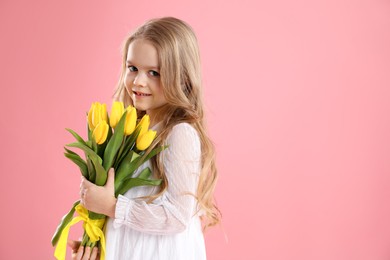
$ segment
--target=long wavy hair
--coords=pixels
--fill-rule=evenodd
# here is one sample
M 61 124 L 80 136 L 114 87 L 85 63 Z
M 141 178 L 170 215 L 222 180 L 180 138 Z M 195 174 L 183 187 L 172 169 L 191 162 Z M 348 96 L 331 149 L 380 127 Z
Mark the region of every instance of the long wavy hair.
M 196 197 L 198 204 L 198 209 L 204 212 L 202 219 L 204 229 L 219 223 L 221 215 L 215 203 L 213 195 L 217 179 L 217 172 L 215 160 L 215 149 L 206 131 L 204 112 L 204 104 L 202 96 L 201 68 L 199 50 L 197 39 L 191 27 L 181 20 L 171 17 L 153 19 L 148 21 L 127 37 L 122 46 L 122 66 L 120 78 L 114 96 L 114 100 L 122 101 L 126 106 L 134 104 L 125 86 L 126 62 L 129 44 L 138 39 L 147 40 L 155 47 L 158 53 L 161 85 L 167 102 L 160 114 L 164 114 L 162 121 L 162 129 L 152 146 L 148 149 L 164 144 L 169 133 L 176 124 L 183 122 L 189 123 L 197 130 L 201 144 L 201 169 L 197 191 L 197 194 L 192 194 Z M 162 179 L 161 189 L 155 196 L 151 196 L 149 202 L 161 195 L 168 188 L 168 183 L 163 166 L 161 154 L 151 160 L 153 171 L 156 177 Z M 146 113 L 141 111 L 139 117 Z

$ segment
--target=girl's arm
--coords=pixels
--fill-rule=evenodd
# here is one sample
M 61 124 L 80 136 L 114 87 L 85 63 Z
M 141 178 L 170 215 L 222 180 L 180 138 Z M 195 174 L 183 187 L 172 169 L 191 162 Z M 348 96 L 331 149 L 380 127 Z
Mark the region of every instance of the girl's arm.
M 196 130 L 190 125 L 186 123 L 182 123 L 175 126 L 172 130 L 167 139 L 168 149 L 164 150 L 163 161 L 165 173 L 168 181 L 168 188 L 161 197 L 148 204 L 144 200 L 138 199 L 130 199 L 124 196 L 119 195 L 116 205 L 114 226 L 118 226 L 125 225 L 138 231 L 155 234 L 168 234 L 181 232 L 185 230 L 191 218 L 196 213 L 196 200 L 194 196 L 197 190 L 200 171 L 201 150 L 199 137 Z

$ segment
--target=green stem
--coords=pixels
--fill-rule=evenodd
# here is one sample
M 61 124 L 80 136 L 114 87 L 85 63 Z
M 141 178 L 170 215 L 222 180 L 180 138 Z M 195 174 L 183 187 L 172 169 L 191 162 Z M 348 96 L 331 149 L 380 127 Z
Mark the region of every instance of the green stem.
M 83 238 L 81 242 L 81 246 L 86 246 L 89 241 L 89 238 L 86 232 L 87 231 L 84 231 Z
M 127 136 L 124 136 L 122 143 L 118 152 L 116 156 L 117 158 L 121 158 L 121 156 L 125 147 L 124 143 L 125 145 L 127 138 Z M 115 166 L 115 161 L 114 164 Z M 117 159 L 116 161 L 118 161 Z

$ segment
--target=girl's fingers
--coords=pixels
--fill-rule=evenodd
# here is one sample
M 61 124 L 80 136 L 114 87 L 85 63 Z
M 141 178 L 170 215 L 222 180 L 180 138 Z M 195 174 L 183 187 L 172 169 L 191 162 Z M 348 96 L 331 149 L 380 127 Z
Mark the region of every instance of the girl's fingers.
M 81 260 L 83 256 L 84 251 L 84 247 L 82 246 L 80 246 L 74 259 L 77 260 Z
M 91 249 L 88 245 L 88 247 L 85 247 L 84 252 L 84 254 L 82 260 L 89 260 L 90 258 L 91 253 Z
M 98 259 L 98 247 L 94 247 L 92 251 L 92 253 L 90 257 L 90 260 L 94 260 Z

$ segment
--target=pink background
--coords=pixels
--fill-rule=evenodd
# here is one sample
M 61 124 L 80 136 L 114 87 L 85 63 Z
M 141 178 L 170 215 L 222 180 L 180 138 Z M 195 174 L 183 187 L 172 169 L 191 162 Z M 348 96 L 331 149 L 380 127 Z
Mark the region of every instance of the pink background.
M 260 1 L 250 0 L 220 1 L 85 1 L 20 1 L 2 0 L 0 4 L 1 110 L 1 186 L 0 259 L 54 259 L 50 239 L 61 217 L 78 197 L 79 173 L 76 167 L 63 156 L 63 145 L 74 140 L 63 128 L 69 127 L 80 133 L 85 131 L 85 113 L 93 100 L 109 103 L 120 71 L 120 45 L 127 33 L 149 18 L 170 15 L 187 20 L 197 32 L 201 48 L 210 135 L 216 143 L 220 178 L 216 195 L 223 217 L 222 225 L 206 233 L 208 259 L 255 259 L 328 260 L 351 259 L 384 260 L 390 258 L 390 2 L 383 0 Z M 71 235 L 77 239 L 77 231 Z

